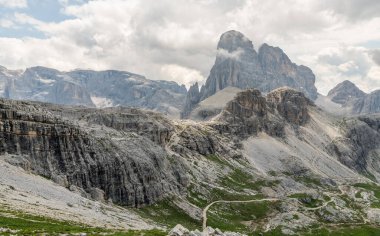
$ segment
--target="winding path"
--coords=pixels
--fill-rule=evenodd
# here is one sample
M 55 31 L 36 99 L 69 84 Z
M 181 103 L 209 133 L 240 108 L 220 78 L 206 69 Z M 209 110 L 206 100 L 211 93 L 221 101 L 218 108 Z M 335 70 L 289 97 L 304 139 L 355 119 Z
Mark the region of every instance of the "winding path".
M 236 200 L 238 201 L 231 201 L 221 200 L 215 201 L 206 206 L 203 210 L 202 215 L 203 222 L 202 229 L 205 230 L 207 226 L 207 212 L 211 206 L 217 203 L 246 203 L 255 202 L 272 201 L 277 201 L 280 199 L 274 198 L 267 198 L 263 199 L 258 199 L 242 201 Z

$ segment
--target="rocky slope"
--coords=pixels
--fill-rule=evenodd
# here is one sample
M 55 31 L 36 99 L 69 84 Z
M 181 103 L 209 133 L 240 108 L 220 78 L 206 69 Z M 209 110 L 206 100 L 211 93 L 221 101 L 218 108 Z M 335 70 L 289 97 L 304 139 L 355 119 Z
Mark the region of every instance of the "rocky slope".
M 83 105 L 89 107 L 99 107 L 126 106 L 143 108 L 151 110 L 155 110 L 168 115 L 178 117 L 182 109 L 186 94 L 186 87 L 180 86 L 174 82 L 149 80 L 139 75 L 127 72 L 111 70 L 107 71 L 75 70 L 76 71 L 65 72 L 43 67 L 35 67 L 29 68 L 24 71 L 11 71 L 3 67 L 0 71 L 0 95 L 5 98 L 21 100 L 29 100 L 70 105 Z
M 0 99 L 1 127 L 0 152 L 4 161 L 45 177 L 76 193 L 108 204 L 112 202 L 128 207 L 139 207 L 135 212 L 151 224 L 157 224 L 163 227 L 173 227 L 178 224 L 182 224 L 191 231 L 201 230 L 202 209 L 219 200 L 207 210 L 207 225 L 226 231 L 236 231 L 241 233 L 304 234 L 327 228 L 343 232 L 348 228 L 354 230 L 362 225 L 375 231 L 380 212 L 377 206 L 380 201 L 378 182 L 380 178 L 380 116 L 341 118 L 329 115 L 319 108 L 303 93 L 289 88 L 279 88 L 265 95 L 255 88 L 236 93 L 235 98 L 228 102 L 224 109 L 210 120 L 202 122 L 170 120 L 156 113 L 121 107 L 102 109 L 75 107 Z M 9 195 L 0 195 L 8 205 L 15 204 Z M 0 178 L 1 184 L 5 184 L 10 180 Z M 257 202 L 249 202 L 253 199 L 264 199 Z M 266 202 L 270 197 L 274 202 Z
M 332 102 L 341 106 L 333 108 L 330 112 L 335 113 L 346 114 L 355 114 L 353 115 L 362 114 L 371 114 L 380 112 L 380 89 L 367 94 L 360 90 L 356 85 L 349 81 L 344 81 L 328 92 L 327 98 Z
M 256 88 L 265 93 L 280 87 L 287 86 L 296 89 L 305 93 L 307 97 L 313 100 L 317 99 L 317 90 L 315 86 L 315 75 L 308 67 L 295 65 L 280 48 L 271 46 L 264 44 L 259 48 L 258 52 L 256 52 L 251 41 L 241 33 L 236 31 L 229 31 L 221 35 L 217 48 L 217 53 L 215 63 L 205 84 L 201 89 L 198 99 L 191 99 L 201 101 L 211 96 L 221 90 L 227 87 L 236 87 L 241 89 Z M 188 106 L 182 114 L 189 114 Z

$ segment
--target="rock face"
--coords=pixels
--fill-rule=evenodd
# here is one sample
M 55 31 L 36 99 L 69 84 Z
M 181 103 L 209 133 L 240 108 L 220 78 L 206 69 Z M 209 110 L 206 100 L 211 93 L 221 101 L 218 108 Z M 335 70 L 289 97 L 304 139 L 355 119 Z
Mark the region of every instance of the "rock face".
M 367 114 L 380 113 L 380 90 L 377 90 L 373 92 L 369 94 L 368 94 L 363 98 L 357 100 L 352 104 L 354 104 L 352 109 L 354 114 Z
M 352 119 L 345 121 L 345 137 L 347 138 L 338 142 L 332 143 L 332 150 L 339 158 L 341 162 L 360 173 L 367 175 L 372 169 L 370 168 L 375 168 L 376 172 L 380 170 L 379 166 L 380 162 L 378 158 L 380 154 L 378 150 L 380 147 L 380 116 L 376 115 L 377 116 L 362 116 L 357 119 Z
M 230 101 L 227 105 L 225 109 L 221 114 L 218 120 L 227 122 L 227 126 L 218 128 L 224 130 L 241 135 L 249 135 L 256 134 L 263 131 L 271 135 L 282 137 L 284 134 L 284 128 L 285 122 L 298 126 L 306 124 L 309 121 L 310 117 L 308 113 L 308 106 L 312 106 L 313 104 L 304 94 L 295 90 L 288 88 L 280 88 L 269 93 L 266 97 L 262 96 L 260 91 L 256 89 L 251 89 L 238 93 L 234 100 Z
M 284 88 L 280 88 L 270 92 L 267 96 L 267 100 L 270 106 L 276 109 L 281 115 L 283 117 L 290 123 L 298 125 L 302 125 L 306 123 L 310 118 L 307 109 L 309 105 L 313 105 L 311 101 L 307 98 L 301 92 L 291 89 Z
M 373 91 L 369 95 L 360 90 L 356 85 L 349 81 L 344 81 L 329 91 L 328 96 L 327 96 L 331 101 L 342 105 L 343 108 L 348 109 L 350 114 L 371 114 L 380 112 L 380 90 Z
M 28 68 L 25 72 L 10 71 L 3 68 L 0 74 L 0 96 L 7 98 L 21 100 L 30 100 L 60 104 L 73 105 L 83 105 L 89 107 L 99 107 L 122 106 L 138 107 L 162 112 L 162 113 L 174 116 L 178 116 L 183 107 L 186 91 L 185 86 L 180 86 L 174 82 L 149 80 L 139 75 L 127 72 L 110 70 L 106 71 L 77 70 L 69 72 L 63 72 L 56 70 L 43 67 Z
M 314 84 L 315 82 L 315 76 L 311 70 L 307 67 L 302 65 L 298 66 L 292 62 L 288 57 L 281 49 L 277 47 L 273 47 L 263 43 L 259 50 L 259 60 L 263 70 L 265 78 L 265 82 L 261 84 L 258 88 L 262 91 L 267 92 L 271 91 L 277 88 L 286 86 L 297 90 L 302 92 L 309 98 L 313 100 L 317 99 L 317 90 Z
M 187 184 L 187 178 L 183 167 L 176 162 L 169 162 L 168 155 L 162 147 L 170 136 L 173 128 L 166 119 L 157 114 L 144 112 L 135 109 L 117 108 L 104 111 L 100 110 L 77 108 L 70 109 L 51 105 L 6 100 L 0 99 L 0 106 L 1 119 L 0 128 L 0 155 L 7 153 L 14 156 L 20 165 L 57 182 L 67 187 L 75 186 L 85 190 L 91 196 L 97 199 L 106 199 L 121 205 L 137 207 L 155 202 L 168 195 L 181 192 Z M 79 121 L 76 125 L 72 120 Z M 59 113 L 67 116 L 58 116 Z
M 194 83 L 196 84 L 192 85 L 187 93 L 186 99 L 183 111 L 181 114 L 181 118 L 189 117 L 188 116 L 190 111 L 191 112 L 195 106 L 199 103 L 200 99 L 200 95 L 198 83 Z
M 217 54 L 215 63 L 205 84 L 201 90 L 201 101 L 211 96 L 221 90 L 227 87 L 236 87 L 241 89 L 256 88 L 265 93 L 280 87 L 287 86 L 303 92 L 309 98 L 313 100 L 317 98 L 317 90 L 315 86 L 315 76 L 311 70 L 304 66 L 298 66 L 290 61 L 286 54 L 279 48 L 263 44 L 260 48 L 258 54 L 255 50 L 251 41 L 241 33 L 236 31 L 228 31 L 221 36 L 217 48 Z M 190 112 L 185 110 L 184 113 L 185 114 Z

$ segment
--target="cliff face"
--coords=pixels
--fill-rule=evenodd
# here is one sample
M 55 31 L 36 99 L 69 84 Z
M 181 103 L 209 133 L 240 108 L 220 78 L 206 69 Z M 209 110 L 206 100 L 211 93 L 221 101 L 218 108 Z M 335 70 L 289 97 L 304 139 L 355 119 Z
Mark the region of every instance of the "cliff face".
M 217 48 L 217 53 L 215 63 L 205 84 L 201 89 L 200 101 L 204 100 L 227 87 L 236 87 L 242 89 L 256 88 L 262 92 L 266 93 L 274 89 L 286 86 L 302 92 L 309 98 L 314 101 L 317 97 L 317 90 L 315 86 L 315 75 L 308 67 L 295 65 L 280 48 L 263 44 L 260 48 L 257 54 L 252 43 L 248 38 L 241 33 L 236 31 L 229 31 L 221 35 Z M 189 114 L 188 107 L 185 107 L 184 114 Z
M 296 126 L 304 125 L 309 121 L 310 117 L 308 113 L 308 107 L 314 104 L 300 92 L 287 88 L 280 88 L 269 93 L 266 97 L 262 96 L 260 91 L 256 89 L 251 89 L 238 93 L 234 100 L 231 101 L 227 104 L 225 109 L 218 118 L 219 121 L 227 122 L 226 126 L 221 129 L 244 136 L 249 135 L 256 134 L 259 132 L 266 132 L 270 135 L 281 137 L 285 135 L 284 129 L 286 122 Z
M 115 114 L 112 110 L 104 115 L 92 115 L 84 118 L 77 124 L 56 115 L 59 110 L 50 111 L 41 105 L 5 100 L 0 100 L 1 126 L 0 154 L 8 153 L 15 156 L 15 161 L 25 168 L 33 170 L 37 174 L 50 178 L 66 187 L 76 186 L 85 190 L 89 196 L 107 199 L 119 204 L 136 207 L 152 203 L 168 195 L 182 191 L 187 184 L 187 178 L 182 166 L 168 160 L 168 155 L 162 147 L 170 134 L 170 128 L 163 118 L 155 119 L 156 125 L 152 124 L 149 115 L 135 110 L 126 109 Z M 85 110 L 72 111 L 73 114 L 90 114 Z M 124 135 L 125 131 L 131 135 Z
M 181 114 L 181 118 L 186 118 L 196 105 L 199 103 L 200 99 L 200 95 L 198 83 L 196 83 L 190 87 L 186 97 L 184 108 Z

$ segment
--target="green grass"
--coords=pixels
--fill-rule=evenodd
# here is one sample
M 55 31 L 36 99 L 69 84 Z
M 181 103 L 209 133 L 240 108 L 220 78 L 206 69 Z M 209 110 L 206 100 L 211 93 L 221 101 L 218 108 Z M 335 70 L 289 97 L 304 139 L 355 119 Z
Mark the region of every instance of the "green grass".
M 214 205 L 209 209 L 207 225 L 212 227 L 221 229 L 223 231 L 231 231 L 248 233 L 252 233 L 254 232 L 241 222 L 246 221 L 253 221 L 258 222 L 264 220 L 268 215 L 272 211 L 278 206 L 278 202 L 252 202 L 250 203 L 218 203 Z
M 305 233 L 299 235 L 310 236 L 376 236 L 380 235 L 380 228 L 378 227 L 366 225 L 358 226 L 351 226 L 347 226 L 330 228 L 324 228 L 312 229 L 311 232 Z
M 239 169 L 234 169 L 230 174 L 222 178 L 220 182 L 221 186 L 237 191 L 241 191 L 245 189 L 255 190 L 258 191 L 263 187 L 273 187 L 279 183 L 279 181 L 271 181 L 263 180 L 253 181 L 253 176 Z
M 13 233 L 17 235 L 47 235 L 74 234 L 85 233 L 89 235 L 107 235 L 130 236 L 147 235 L 145 236 L 162 235 L 166 235 L 166 233 L 162 231 L 158 230 L 140 231 L 133 231 L 111 230 L 100 228 L 96 228 L 74 222 L 55 220 L 50 218 L 23 213 L 10 210 L 0 207 L 0 227 L 5 228 L 12 230 L 17 230 L 17 233 Z M 13 234 L 9 232 L 4 232 L 0 235 L 10 235 Z
M 379 199 L 380 199 L 380 186 L 374 185 L 376 184 L 362 183 L 361 183 L 354 184 L 354 187 L 358 187 L 369 191 L 373 191 L 374 192 L 374 196 Z
M 221 165 L 225 165 L 230 166 L 230 164 L 225 160 L 224 160 L 217 155 L 215 154 L 212 154 L 204 156 L 207 157 L 205 158 L 213 162 L 217 163 Z
M 172 228 L 178 224 L 180 224 L 187 228 L 191 230 L 200 229 L 201 227 L 201 222 L 196 220 L 192 218 L 185 212 L 181 209 L 176 206 L 170 199 L 167 199 L 152 205 L 141 208 L 136 210 L 139 215 L 144 218 L 150 219 L 162 225 L 167 227 Z

